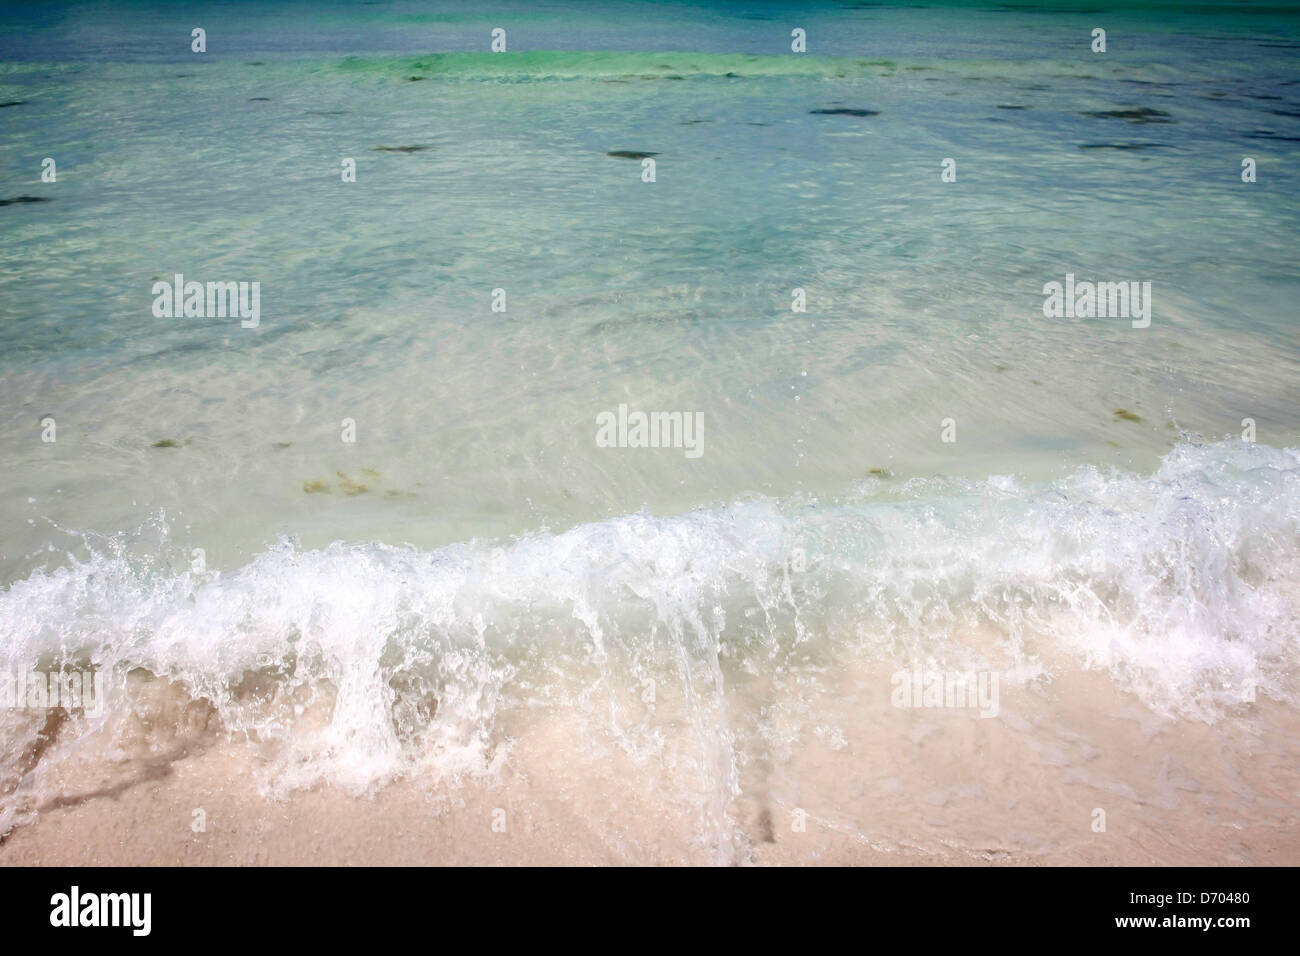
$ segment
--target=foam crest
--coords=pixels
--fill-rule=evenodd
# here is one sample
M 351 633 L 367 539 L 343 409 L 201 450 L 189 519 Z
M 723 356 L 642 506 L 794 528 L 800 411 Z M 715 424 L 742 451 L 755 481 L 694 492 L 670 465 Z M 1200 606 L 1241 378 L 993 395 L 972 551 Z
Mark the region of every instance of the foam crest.
M 751 500 L 677 516 L 631 515 L 508 541 L 473 541 L 429 551 L 370 542 L 304 550 L 284 540 L 243 567 L 200 574 L 170 567 L 165 554 L 147 561 L 108 547 L 13 583 L 0 594 L 0 669 L 11 673 L 76 664 L 105 671 L 113 687 L 144 671 L 212 704 L 224 733 L 252 739 L 269 754 L 267 787 L 290 788 L 326 780 L 358 793 L 411 771 L 435 779 L 494 773 L 509 759 L 509 715 L 570 709 L 631 752 L 655 752 L 657 738 L 635 703 L 647 681 L 680 706 L 695 743 L 694 771 L 714 788 L 702 813 L 718 827 L 737 788 L 732 730 L 748 705 L 736 690 L 762 678 L 779 694 L 806 694 L 823 666 L 840 658 L 999 669 L 1016 680 L 1049 679 L 1071 669 L 1100 668 L 1154 711 L 1207 721 L 1261 693 L 1290 700 L 1300 612 L 1300 461 L 1294 451 L 1236 443 L 1178 446 L 1151 477 L 1082 470 L 1049 486 L 1023 487 L 1012 479 L 918 481 L 886 496 L 879 481 L 840 501 Z M 5 756 L 10 774 L 19 772 L 21 745 Z M 992 644 L 969 639 L 990 632 Z

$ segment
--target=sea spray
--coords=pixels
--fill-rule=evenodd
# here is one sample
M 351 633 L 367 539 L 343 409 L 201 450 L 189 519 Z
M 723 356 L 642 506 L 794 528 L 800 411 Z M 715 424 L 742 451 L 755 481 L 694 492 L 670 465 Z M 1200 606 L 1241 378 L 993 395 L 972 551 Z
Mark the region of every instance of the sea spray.
M 672 799 L 692 809 L 699 841 L 712 842 L 722 863 L 746 858 L 728 809 L 743 790 L 737 733 L 750 733 L 758 713 L 798 715 L 800 695 L 824 684 L 848 658 L 928 671 L 997 672 L 1003 706 L 1016 685 L 1096 669 L 1156 713 L 1208 722 L 1260 695 L 1289 701 L 1300 633 L 1300 459 L 1295 452 L 1241 442 L 1179 445 L 1150 477 L 1085 469 L 1048 485 L 940 480 L 917 481 L 887 498 L 874 491 L 833 501 L 755 499 L 674 516 L 627 515 L 562 531 L 424 550 L 371 543 L 302 550 L 286 540 L 239 567 L 197 574 L 165 555 L 185 543 L 166 543 L 152 568 L 109 548 L 30 575 L 0 591 L 0 671 L 33 671 L 51 654 L 75 655 L 106 674 L 146 673 L 212 705 L 220 732 L 264 749 L 263 782 L 274 793 L 327 782 L 359 794 L 415 772 L 428 786 L 471 776 L 488 780 L 510 763 L 511 728 L 528 714 L 571 715 L 585 727 L 579 749 L 604 739 L 642 768 L 663 764 L 666 727 L 690 728 L 674 738 Z

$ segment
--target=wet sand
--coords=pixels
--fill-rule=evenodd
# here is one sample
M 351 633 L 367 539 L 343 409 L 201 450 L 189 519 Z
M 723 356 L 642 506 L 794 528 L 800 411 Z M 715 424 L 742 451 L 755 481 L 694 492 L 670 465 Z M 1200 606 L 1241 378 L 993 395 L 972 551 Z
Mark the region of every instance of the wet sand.
M 1298 728 L 1291 709 L 1263 700 L 1213 725 L 1160 717 L 1110 689 L 1108 679 L 1086 675 L 1052 686 L 1003 691 L 999 716 L 982 720 L 971 711 L 893 708 L 881 669 L 845 676 L 837 706 L 826 708 L 828 732 L 804 734 L 788 747 L 756 742 L 779 740 L 780 708 L 772 707 L 752 734 L 735 725 L 739 795 L 728 803 L 724 819 L 712 815 L 719 797 L 698 789 L 707 752 L 665 707 L 663 750 L 654 761 L 597 744 L 567 714 L 529 717 L 509 727 L 509 756 L 488 775 L 434 784 L 407 776 L 360 797 L 328 784 L 278 795 L 266 789 L 266 756 L 255 744 L 229 740 L 200 706 L 163 694 L 145 723 L 116 733 L 113 760 L 100 754 L 61 761 L 45 778 L 35 821 L 15 828 L 0 845 L 0 865 L 982 865 L 1296 865 L 1300 860 Z M 1099 809 L 1105 812 L 1105 832 L 1096 829 Z

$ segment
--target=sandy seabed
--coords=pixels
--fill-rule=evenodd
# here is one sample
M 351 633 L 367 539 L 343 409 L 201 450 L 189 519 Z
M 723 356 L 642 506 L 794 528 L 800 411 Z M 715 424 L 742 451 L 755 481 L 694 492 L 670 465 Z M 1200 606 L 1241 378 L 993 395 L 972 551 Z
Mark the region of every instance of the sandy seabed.
M 531 716 L 510 728 L 510 756 L 489 776 L 432 784 L 413 773 L 358 797 L 328 783 L 269 797 L 262 782 L 265 759 L 249 742 L 231 740 L 191 706 L 169 712 L 167 735 L 146 732 L 135 742 L 118 740 L 113 757 L 71 762 L 45 781 L 32 821 L 15 827 L 0 844 L 0 864 L 9 865 L 884 865 L 1300 865 L 1300 724 L 1291 708 L 1267 699 L 1212 724 L 1157 716 L 1097 675 L 1084 674 L 1046 691 L 1005 695 L 998 719 L 984 720 L 972 714 L 892 708 L 858 694 L 839 699 L 843 713 L 818 714 L 848 733 L 812 734 L 785 752 L 737 739 L 739 796 L 723 804 L 674 771 L 672 732 L 662 760 L 647 762 L 583 739 L 567 715 Z M 860 676 L 862 692 L 879 691 L 882 680 Z

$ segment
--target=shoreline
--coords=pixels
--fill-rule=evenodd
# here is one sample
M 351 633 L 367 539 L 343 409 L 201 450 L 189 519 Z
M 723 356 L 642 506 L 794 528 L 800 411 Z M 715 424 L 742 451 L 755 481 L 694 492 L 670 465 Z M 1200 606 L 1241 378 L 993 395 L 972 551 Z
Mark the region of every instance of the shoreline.
M 647 762 L 576 738 L 573 714 L 529 714 L 505 728 L 511 751 L 490 774 L 437 783 L 410 772 L 362 796 L 325 783 L 273 795 L 265 789 L 266 756 L 256 745 L 230 739 L 192 711 L 171 712 L 180 730 L 114 746 L 134 757 L 53 765 L 35 821 L 15 827 L 0 843 L 0 866 L 245 865 L 751 865 L 1275 866 L 1300 864 L 1300 831 L 1293 799 L 1300 776 L 1291 741 L 1300 740 L 1291 708 L 1268 699 L 1214 726 L 1142 712 L 1101 675 L 1082 675 L 1044 692 L 1006 698 L 1000 719 L 889 707 L 885 690 L 860 692 L 847 712 L 872 721 L 847 747 L 809 733 L 778 763 L 769 751 L 737 752 L 739 793 L 718 819 L 716 795 L 692 793 L 693 778 L 670 755 L 699 743 L 667 714 L 668 756 Z M 1097 807 L 1105 807 L 1105 833 L 1094 830 Z
M 517 830 L 493 834 L 490 822 L 494 801 L 480 791 L 456 808 L 405 786 L 391 786 L 372 798 L 355 798 L 329 788 L 298 794 L 283 802 L 250 801 L 228 793 L 201 801 L 211 810 L 204 833 L 192 832 L 192 767 L 164 779 L 145 782 L 121 793 L 42 813 L 37 822 L 15 829 L 0 844 L 0 866 L 495 866 L 710 865 L 708 851 L 683 852 L 666 847 L 643 847 L 630 858 L 621 858 L 601 837 L 555 809 L 520 814 Z M 775 843 L 760 842 L 753 847 L 752 865 L 911 866 L 1191 866 L 1293 866 L 1300 862 L 1300 836 L 1293 827 L 1212 828 L 1173 834 L 1151 833 L 1134 841 L 1115 835 L 1103 845 L 1075 845 L 1036 855 L 997 852 L 937 854 L 913 848 L 881 850 L 810 818 L 806 835 L 778 835 Z M 1251 847 L 1250 859 L 1232 857 L 1229 842 Z

